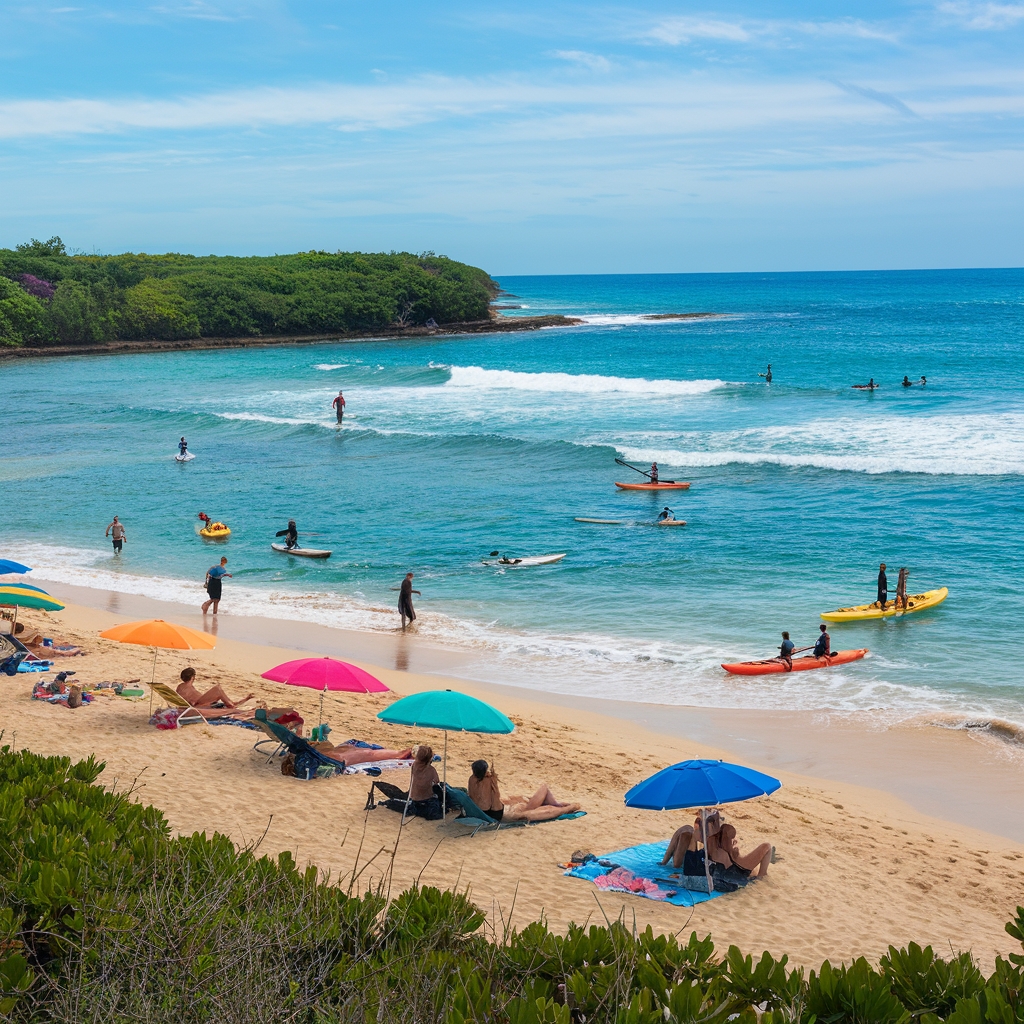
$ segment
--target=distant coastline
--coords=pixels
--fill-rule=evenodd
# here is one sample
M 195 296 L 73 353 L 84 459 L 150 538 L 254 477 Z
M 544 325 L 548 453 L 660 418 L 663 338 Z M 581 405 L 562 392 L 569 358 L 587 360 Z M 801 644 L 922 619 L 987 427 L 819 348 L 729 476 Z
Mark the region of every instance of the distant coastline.
M 439 325 L 435 327 L 411 326 L 369 331 L 334 332 L 319 334 L 252 336 L 244 337 L 206 337 L 182 339 L 123 340 L 90 344 L 7 347 L 0 346 L 0 360 L 7 358 L 36 358 L 208 350 L 265 347 L 279 347 L 380 340 L 466 334 L 501 333 L 538 330 L 542 328 L 575 326 L 586 322 L 581 319 L 559 315 L 504 317 Z

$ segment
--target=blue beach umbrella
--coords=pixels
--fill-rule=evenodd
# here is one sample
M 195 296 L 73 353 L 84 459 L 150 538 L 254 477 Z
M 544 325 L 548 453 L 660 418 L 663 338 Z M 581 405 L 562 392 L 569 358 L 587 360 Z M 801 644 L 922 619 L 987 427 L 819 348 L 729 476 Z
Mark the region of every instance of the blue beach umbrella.
M 32 571 L 31 568 L 12 560 L 4 559 L 0 559 L 0 575 L 13 574 L 23 574 Z
M 699 808 L 701 812 L 702 830 L 706 834 L 706 807 L 742 801 L 774 792 L 781 787 L 781 782 L 772 777 L 745 767 L 717 760 L 691 759 L 665 768 L 630 789 L 625 796 L 626 806 L 656 810 Z M 709 893 L 712 889 L 708 859 L 705 855 L 705 874 Z
M 458 731 L 495 734 L 509 734 L 515 729 L 514 723 L 496 708 L 478 699 L 451 689 L 445 689 L 414 694 L 401 699 L 379 713 L 377 718 L 387 723 L 426 728 L 442 729 L 444 733 L 443 777 L 446 786 L 447 748 L 447 731 Z M 444 813 L 446 801 L 443 797 L 442 801 Z

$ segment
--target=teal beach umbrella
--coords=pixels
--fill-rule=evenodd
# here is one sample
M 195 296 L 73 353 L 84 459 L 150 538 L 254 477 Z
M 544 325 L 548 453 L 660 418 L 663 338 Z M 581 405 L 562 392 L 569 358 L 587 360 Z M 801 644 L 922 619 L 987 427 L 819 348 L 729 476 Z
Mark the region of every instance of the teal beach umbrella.
M 498 709 L 478 699 L 451 689 L 421 692 L 401 699 L 379 713 L 377 717 L 386 723 L 425 728 L 441 729 L 444 733 L 444 754 L 443 765 L 444 781 L 446 786 L 447 748 L 447 731 L 454 731 L 497 734 L 509 734 L 515 729 L 514 723 Z M 443 814 L 446 809 L 443 797 Z
M 39 588 L 19 583 L 0 584 L 0 604 L 6 604 L 49 611 L 59 611 L 64 609 L 65 605 Z

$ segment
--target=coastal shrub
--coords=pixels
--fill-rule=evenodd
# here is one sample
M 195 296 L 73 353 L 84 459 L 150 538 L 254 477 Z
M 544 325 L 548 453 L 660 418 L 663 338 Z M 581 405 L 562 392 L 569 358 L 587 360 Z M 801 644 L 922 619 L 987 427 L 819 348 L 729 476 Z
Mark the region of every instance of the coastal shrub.
M 4 277 L 0 277 L 0 345 L 17 346 L 42 343 L 49 337 L 49 329 L 46 313 L 42 302 L 19 285 Z
M 497 286 L 484 271 L 432 253 L 379 253 L 311 252 L 269 257 L 200 257 L 178 254 L 69 255 L 59 237 L 41 243 L 36 239 L 12 249 L 0 249 L 0 280 L 12 285 L 21 296 L 38 304 L 31 308 L 35 326 L 30 331 L 10 317 L 0 320 L 0 337 L 8 344 L 88 344 L 119 338 L 127 340 L 170 340 L 198 337 L 247 337 L 379 330 L 424 324 L 431 319 L 442 324 L 486 319 Z
M 78 763 L 0 747 L 0 1020 L 25 1024 L 69 1024 L 87 1021 L 162 1024 L 214 1020 L 219 1024 L 285 1022 L 316 1024 L 856 1024 L 1022 1024 L 1024 1020 L 1024 955 L 1012 953 L 986 979 L 966 952 L 944 961 L 929 947 L 890 948 L 876 969 L 864 959 L 805 973 L 766 953 L 754 958 L 734 946 L 719 955 L 710 937 L 678 938 L 630 928 L 621 920 L 553 934 L 543 921 L 490 934 L 483 914 L 464 893 L 415 886 L 388 900 L 385 888 L 351 895 L 358 872 L 345 885 L 296 864 L 291 855 L 263 856 L 218 834 L 173 837 L 161 813 L 96 784 L 104 766 L 92 758 Z M 1024 907 L 1006 929 L 1024 947 Z

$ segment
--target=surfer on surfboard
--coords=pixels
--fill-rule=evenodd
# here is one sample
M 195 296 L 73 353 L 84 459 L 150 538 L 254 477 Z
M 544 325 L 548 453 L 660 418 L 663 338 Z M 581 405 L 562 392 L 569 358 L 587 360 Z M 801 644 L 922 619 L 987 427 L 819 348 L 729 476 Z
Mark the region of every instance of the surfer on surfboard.
M 660 514 L 659 517 L 659 521 L 671 521 L 675 519 L 674 513 L 667 505 Z
M 286 530 L 278 531 L 275 536 L 280 537 L 285 536 L 285 548 L 290 549 L 298 547 L 298 535 L 295 520 L 289 519 Z

